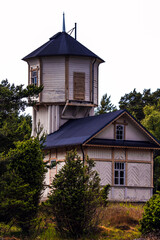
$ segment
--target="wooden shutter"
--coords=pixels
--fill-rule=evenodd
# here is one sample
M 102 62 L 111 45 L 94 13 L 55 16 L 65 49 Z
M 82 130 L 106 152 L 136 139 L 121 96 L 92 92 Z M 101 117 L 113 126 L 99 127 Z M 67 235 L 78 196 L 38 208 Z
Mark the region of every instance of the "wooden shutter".
M 73 75 L 74 81 L 74 99 L 77 100 L 85 100 L 85 73 L 79 72 L 74 72 L 74 77 Z

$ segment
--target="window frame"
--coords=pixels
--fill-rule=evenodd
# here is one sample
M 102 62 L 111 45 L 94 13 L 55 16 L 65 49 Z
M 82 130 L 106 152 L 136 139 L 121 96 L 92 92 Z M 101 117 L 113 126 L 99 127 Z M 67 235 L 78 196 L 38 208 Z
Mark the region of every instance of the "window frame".
M 123 141 L 125 137 L 124 131 L 125 131 L 124 127 L 125 129 L 124 125 L 119 123 L 120 124 L 116 124 L 115 127 L 115 139 L 118 140 L 119 140 Z M 119 127 L 122 127 L 122 130 L 116 129 Z M 121 132 L 122 131 L 122 134 Z
M 55 162 L 55 163 L 57 162 L 56 159 L 51 159 L 50 162 L 51 167 L 52 165 L 52 163 Z M 51 169 L 56 169 L 56 163 L 55 165 L 55 166 L 54 166 L 50 169 L 53 170 Z
M 85 72 L 73 72 L 73 99 L 76 100 L 85 101 Z
M 114 162 L 114 185 L 117 186 L 124 186 L 125 184 L 125 177 L 126 171 L 125 166 L 126 168 L 125 163 L 126 162 Z
M 31 68 L 30 75 L 30 84 L 37 86 L 39 85 L 38 72 L 39 68 L 38 67 L 36 68 Z M 35 73 L 35 76 L 32 76 L 33 73 Z

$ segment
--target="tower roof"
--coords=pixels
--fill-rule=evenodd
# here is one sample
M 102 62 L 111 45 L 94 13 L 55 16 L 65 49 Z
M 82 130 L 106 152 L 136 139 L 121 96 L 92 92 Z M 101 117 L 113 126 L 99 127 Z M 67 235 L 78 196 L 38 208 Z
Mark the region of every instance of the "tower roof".
M 105 61 L 91 51 L 65 32 L 59 32 L 49 39 L 50 40 L 29 54 L 23 58 L 23 60 L 27 60 L 31 58 L 41 57 L 48 56 L 65 56 L 63 55 L 70 56 L 78 56 L 91 57 L 99 59 L 102 63 L 103 62 Z

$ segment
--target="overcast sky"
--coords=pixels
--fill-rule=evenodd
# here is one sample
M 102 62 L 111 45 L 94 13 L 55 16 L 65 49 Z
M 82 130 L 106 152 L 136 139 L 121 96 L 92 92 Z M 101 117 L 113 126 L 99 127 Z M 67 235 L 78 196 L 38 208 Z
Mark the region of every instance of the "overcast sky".
M 160 0 L 101 0 L 97 1 L 93 0 L 1 0 L 0 3 L 0 80 L 7 79 L 12 83 L 27 85 L 28 71 L 27 63 L 21 60 L 25 56 L 49 40 L 50 37 L 62 30 L 62 18 L 63 12 L 65 12 L 66 26 L 66 32 L 74 27 L 74 23 L 77 22 L 77 40 L 100 57 L 105 60 L 105 63 L 101 64 L 99 70 L 99 98 L 106 93 L 111 96 L 111 101 L 114 105 L 118 105 L 120 98 L 134 89 L 143 93 L 144 88 L 149 88 L 153 91 L 159 88 L 160 76 Z

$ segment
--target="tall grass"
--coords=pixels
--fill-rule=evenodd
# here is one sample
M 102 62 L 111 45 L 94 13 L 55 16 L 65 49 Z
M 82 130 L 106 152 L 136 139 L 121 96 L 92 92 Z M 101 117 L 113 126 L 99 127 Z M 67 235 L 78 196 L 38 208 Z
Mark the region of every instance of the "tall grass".
M 103 215 L 103 219 L 101 223 L 101 224 L 105 226 L 109 226 L 123 228 L 135 227 L 138 223 L 139 225 L 139 221 L 142 217 L 143 211 L 143 205 L 126 203 L 127 204 L 121 203 L 117 204 L 113 203 L 114 204 L 109 204 L 109 206 L 104 210 Z
M 132 240 L 140 237 L 140 233 L 138 230 L 139 225 L 139 221 L 142 217 L 143 211 L 143 205 L 133 204 L 110 203 L 108 206 L 101 211 L 101 215 L 102 219 L 98 229 L 90 234 L 77 240 Z M 42 221 L 39 228 L 37 234 L 35 231 L 35 237 L 30 238 L 36 240 L 60 240 L 65 239 L 57 234 L 55 226 L 50 219 L 50 215 L 46 215 L 46 210 L 44 216 Z M 11 231 L 7 233 L 8 238 L 4 238 L 5 234 L 3 230 L 5 227 L 4 225 L 2 229 L 0 226 L 0 239 L 25 240 L 21 236 L 20 228 L 19 230 L 14 227 L 9 230 Z

